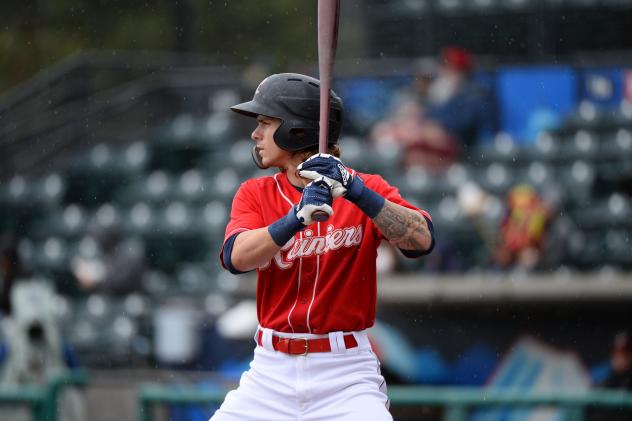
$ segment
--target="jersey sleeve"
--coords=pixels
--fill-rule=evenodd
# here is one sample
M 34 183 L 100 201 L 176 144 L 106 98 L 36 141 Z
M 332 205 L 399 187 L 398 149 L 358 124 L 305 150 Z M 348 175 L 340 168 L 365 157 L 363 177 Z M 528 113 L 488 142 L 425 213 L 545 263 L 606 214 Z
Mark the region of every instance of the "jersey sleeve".
M 235 274 L 244 272 L 236 271 L 230 262 L 230 256 L 236 235 L 242 232 L 259 228 L 264 226 L 262 214 L 256 186 L 254 180 L 250 180 L 243 183 L 236 193 L 232 203 L 230 218 L 226 228 L 222 247 L 220 251 L 219 258 L 221 264 L 223 268 Z
M 233 235 L 241 232 L 256 229 L 265 226 L 263 220 L 263 216 L 258 195 L 258 190 L 256 186 L 255 180 L 250 180 L 243 183 L 236 193 L 232 203 L 230 219 L 227 225 L 224 237 L 224 242 Z

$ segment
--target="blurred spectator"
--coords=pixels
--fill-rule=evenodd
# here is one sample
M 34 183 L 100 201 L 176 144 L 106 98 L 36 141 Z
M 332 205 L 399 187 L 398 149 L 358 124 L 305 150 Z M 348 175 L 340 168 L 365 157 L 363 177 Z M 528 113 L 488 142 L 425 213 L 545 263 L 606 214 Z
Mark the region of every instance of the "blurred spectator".
M 472 80 L 473 59 L 467 51 L 456 47 L 449 47 L 442 50 L 439 67 L 434 78 L 432 66 L 426 63 L 420 66 L 407 95 L 401 94 L 396 97 L 393 114 L 385 120 L 376 124 L 371 134 L 372 141 L 378 144 L 396 145 L 404 149 L 404 165 L 409 166 L 421 166 L 430 170 L 444 170 L 458 157 L 460 150 L 473 144 L 478 138 L 481 129 L 490 119 L 486 96 L 481 88 Z
M 447 47 L 441 51 L 441 63 L 438 74 L 429 90 L 427 108 L 425 114 L 427 118 L 438 124 L 447 135 L 455 139 L 460 147 L 467 147 L 475 143 L 485 122 L 489 120 L 489 116 L 485 114 L 490 112 L 487 95 L 482 88 L 473 80 L 472 75 L 474 64 L 473 60 L 469 52 L 459 47 Z
M 505 268 L 512 266 L 520 269 L 533 270 L 540 264 L 542 249 L 550 218 L 550 210 L 534 188 L 526 184 L 521 184 L 512 188 L 507 195 L 506 210 L 506 215 L 501 224 L 499 243 L 494 254 L 495 264 Z
M 611 366 L 611 372 L 601 386 L 605 388 L 622 389 L 632 391 L 632 339 L 629 332 L 621 332 L 615 336 L 613 343 L 610 362 Z
M 77 363 L 73 353 L 63 342 L 60 324 L 56 310 L 58 298 L 48 283 L 25 280 L 12 287 L 11 296 L 12 312 L 10 317 L 3 319 L 2 331 L 6 344 L 0 344 L 2 358 L 0 362 L 0 389 L 21 386 L 46 385 L 56 377 L 67 373 L 69 369 L 76 368 Z M 86 419 L 82 399 L 77 390 L 65 388 L 60 397 L 59 418 L 66 421 L 78 421 Z M 9 421 L 27 420 L 31 418 L 25 407 L 18 408 L 3 406 L 0 410 L 0 419 Z
M 17 242 L 15 238 L 7 234 L 0 241 L 0 315 L 10 316 L 11 312 L 11 291 L 15 282 L 22 274 L 22 269 L 17 246 Z
M 616 335 L 613 342 L 610 359 L 610 374 L 599 387 L 604 388 L 632 392 L 632 339 L 629 331 L 623 331 Z M 619 408 L 590 408 L 587 419 L 590 421 L 620 421 L 632 419 L 632 410 Z
M 81 288 L 90 292 L 96 292 L 120 296 L 141 290 L 142 279 L 146 269 L 145 254 L 144 246 L 140 240 L 132 238 L 123 238 L 120 227 L 115 224 L 106 227 L 96 226 L 91 229 L 89 235 L 81 241 L 85 245 L 84 250 L 70 262 L 72 270 Z

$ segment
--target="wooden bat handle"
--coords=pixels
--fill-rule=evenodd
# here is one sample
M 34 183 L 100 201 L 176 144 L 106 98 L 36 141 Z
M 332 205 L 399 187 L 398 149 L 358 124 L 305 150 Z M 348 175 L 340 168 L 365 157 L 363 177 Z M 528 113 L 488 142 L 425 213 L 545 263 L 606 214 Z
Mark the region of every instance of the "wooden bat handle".
M 319 153 L 326 153 L 328 149 L 329 119 L 331 83 L 332 73 L 336 49 L 338 32 L 339 10 L 340 3 L 339 0 L 318 0 L 318 53 L 320 88 L 319 140 Z M 322 211 L 317 211 L 312 214 L 312 219 L 319 222 L 328 221 L 329 215 Z
M 332 73 L 336 49 L 338 32 L 339 8 L 339 0 L 318 0 L 318 52 L 319 68 L 320 90 L 320 111 L 319 120 L 320 124 L 319 137 L 319 153 L 327 153 L 328 146 L 330 97 Z

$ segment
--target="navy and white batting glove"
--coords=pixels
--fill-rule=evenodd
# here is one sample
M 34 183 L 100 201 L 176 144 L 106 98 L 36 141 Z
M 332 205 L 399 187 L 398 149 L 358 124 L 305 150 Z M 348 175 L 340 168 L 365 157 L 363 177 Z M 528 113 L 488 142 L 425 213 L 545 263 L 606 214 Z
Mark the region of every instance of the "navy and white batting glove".
M 303 190 L 302 197 L 298 205 L 292 206 L 287 215 L 279 219 L 267 227 L 273 240 L 279 247 L 283 247 L 296 233 L 302 230 L 313 222 L 312 214 L 316 211 L 322 211 L 326 213 L 330 216 L 333 214 L 331 193 L 327 182 L 321 178 L 321 179 L 309 183 Z
M 354 182 L 354 177 L 347 169 L 340 159 L 329 154 L 321 153 L 311 156 L 297 167 L 298 172 L 300 176 L 308 179 L 315 180 L 322 178 L 329 184 L 334 198 L 345 196 L 348 191 Z
M 329 184 L 334 198 L 341 196 L 355 204 L 372 219 L 381 211 L 386 200 L 374 191 L 366 187 L 361 177 L 351 174 L 341 160 L 331 155 L 319 153 L 312 156 L 298 166 L 298 174 L 302 177 L 314 180 L 321 178 Z
M 314 221 L 312 217 L 315 211 L 320 211 L 324 212 L 330 216 L 333 214 L 332 203 L 333 199 L 329 184 L 322 177 L 317 180 L 311 182 L 305 186 L 302 193 L 302 197 L 298 205 L 296 205 L 296 216 L 301 223 L 306 226 L 311 225 Z

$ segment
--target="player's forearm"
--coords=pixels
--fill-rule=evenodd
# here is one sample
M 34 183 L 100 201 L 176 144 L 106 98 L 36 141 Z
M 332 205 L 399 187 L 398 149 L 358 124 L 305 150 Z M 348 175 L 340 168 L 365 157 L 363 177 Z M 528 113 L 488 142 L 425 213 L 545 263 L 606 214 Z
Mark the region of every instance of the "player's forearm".
M 403 250 L 407 250 L 423 252 L 429 250 L 432 244 L 432 235 L 428 226 L 426 219 L 418 212 L 386 200 L 383 207 L 373 221 L 384 236 L 395 246 Z
M 232 265 L 236 269 L 243 272 L 254 270 L 264 265 L 270 261 L 279 250 L 280 248 L 273 240 L 267 228 L 266 227 L 243 232 L 236 237 L 231 256 Z

